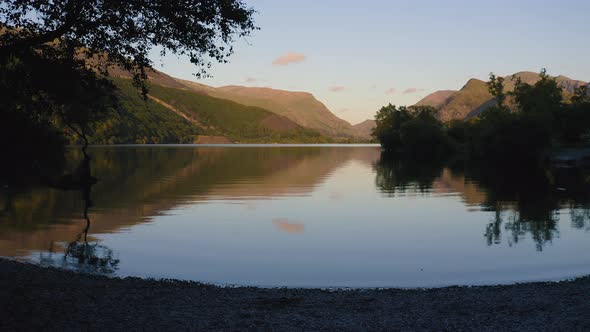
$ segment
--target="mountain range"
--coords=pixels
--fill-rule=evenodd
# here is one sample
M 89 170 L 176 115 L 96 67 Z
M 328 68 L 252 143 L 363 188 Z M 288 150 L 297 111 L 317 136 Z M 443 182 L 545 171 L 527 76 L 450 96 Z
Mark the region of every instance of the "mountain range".
M 113 69 L 110 74 L 119 88 L 123 107 L 117 118 L 98 125 L 93 143 L 111 144 L 119 143 L 309 143 L 369 141 L 375 120 L 366 120 L 354 126 L 339 118 L 310 93 L 280 90 L 270 88 L 235 86 L 214 87 L 191 81 L 179 79 L 155 70 L 148 73 L 150 85 L 148 99 L 144 101 L 131 83 L 129 74 L 121 70 Z M 486 82 L 478 79 L 471 79 L 459 90 L 439 90 L 420 100 L 416 105 L 437 107 L 441 120 L 466 119 L 478 116 L 481 112 L 494 104 L 494 98 L 489 92 Z M 507 92 L 513 91 L 516 77 L 532 85 L 540 79 L 540 75 L 532 72 L 520 72 L 505 78 L 505 88 Z M 578 87 L 589 83 L 557 75 L 556 79 L 566 98 Z
M 495 105 L 495 100 L 488 90 L 487 82 L 474 78 L 469 80 L 460 90 L 441 90 L 433 92 L 422 99 L 415 104 L 417 106 L 431 106 L 435 108 L 439 111 L 438 116 L 443 121 L 448 121 L 456 119 L 467 119 L 478 116 L 480 113 L 491 106 Z M 533 84 L 541 79 L 538 73 L 524 71 L 505 77 L 505 91 L 510 92 L 514 90 L 516 78 L 520 78 L 523 83 Z M 582 81 L 573 79 L 563 76 L 554 77 L 558 84 L 562 89 L 566 100 L 573 94 L 575 89 L 589 83 Z M 355 126 L 359 130 L 365 133 L 370 133 L 375 124 L 374 120 L 368 120 Z M 511 98 L 508 98 L 508 103 L 513 105 Z
M 190 90 L 206 94 L 213 97 L 229 100 L 248 106 L 260 107 L 287 118 L 293 121 L 303 127 L 316 130 L 323 134 L 333 137 L 351 137 L 358 136 L 358 134 L 350 123 L 337 117 L 322 103 L 315 98 L 312 94 L 305 92 L 296 92 L 273 89 L 269 88 L 237 86 L 233 85 L 216 88 L 193 82 L 184 80 L 176 80 L 180 83 L 183 84 Z
M 234 86 L 213 87 L 191 81 L 178 79 L 161 72 L 154 70 L 147 75 L 150 83 L 149 101 L 177 115 L 179 121 L 187 122 L 199 132 L 196 142 L 205 143 L 213 141 L 217 142 L 320 142 L 367 141 L 371 134 L 365 130 L 358 130 L 348 122 L 336 116 L 310 93 L 287 91 L 268 88 Z M 113 69 L 110 74 L 118 85 L 128 84 L 129 74 L 124 71 Z M 219 117 L 226 112 L 223 120 Z M 130 89 L 127 85 L 125 91 Z
M 477 116 L 486 109 L 495 104 L 494 98 L 489 92 L 486 82 L 476 79 L 471 79 L 459 90 L 455 91 L 451 90 L 437 91 L 420 100 L 416 105 L 429 106 L 436 107 L 439 111 L 439 116 L 441 120 L 446 121 L 457 119 L 465 119 Z M 541 79 L 539 73 L 529 72 L 520 72 L 518 73 L 505 77 L 505 91 L 510 92 L 514 90 L 516 78 L 520 78 L 523 83 L 533 84 Z M 573 94 L 575 89 L 589 83 L 562 76 L 555 77 L 558 84 L 563 90 L 566 99 Z

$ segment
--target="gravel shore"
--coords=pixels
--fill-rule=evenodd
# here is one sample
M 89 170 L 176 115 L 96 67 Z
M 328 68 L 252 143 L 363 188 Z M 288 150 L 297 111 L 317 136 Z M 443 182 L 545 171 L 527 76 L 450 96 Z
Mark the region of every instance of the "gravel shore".
M 129 278 L 123 279 L 89 275 L 0 259 L 0 330 L 144 330 L 277 331 L 323 330 L 327 331 L 398 330 L 462 330 L 495 331 L 499 330 L 570 331 L 590 331 L 590 277 L 558 283 L 533 283 L 505 286 L 463 287 L 411 290 L 394 289 L 374 290 L 268 289 L 254 288 L 226 288 L 190 282 Z

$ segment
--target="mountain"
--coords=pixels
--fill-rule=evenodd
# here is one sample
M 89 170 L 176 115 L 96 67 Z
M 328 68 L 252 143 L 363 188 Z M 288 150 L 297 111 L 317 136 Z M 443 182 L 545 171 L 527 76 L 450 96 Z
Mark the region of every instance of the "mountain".
M 374 120 L 369 119 L 364 121 L 353 126 L 354 130 L 355 128 L 356 134 L 360 137 L 367 138 L 371 138 L 371 133 L 376 124 L 375 120 Z
M 195 92 L 178 83 L 174 80 L 169 80 L 167 75 L 150 76 L 150 86 L 147 100 L 144 100 L 128 78 L 111 78 L 117 87 L 121 106 L 116 116 L 97 124 L 91 139 L 92 144 L 148 143 L 225 143 L 236 142 L 269 143 L 282 142 L 287 143 L 326 142 L 330 140 L 316 131 L 301 126 L 287 118 L 257 107 L 247 106 L 230 101 Z
M 356 136 L 356 132 L 350 123 L 337 117 L 322 103 L 315 98 L 312 94 L 305 92 L 298 92 L 281 90 L 269 88 L 236 86 L 234 85 L 215 88 L 194 82 L 183 80 L 176 80 L 194 91 L 207 94 L 213 97 L 230 100 L 240 104 L 262 108 L 289 119 L 303 127 L 316 130 L 323 134 L 334 137 L 339 137 L 343 138 Z
M 464 119 L 478 116 L 481 112 L 495 104 L 495 100 L 488 90 L 486 82 L 476 79 L 471 79 L 458 91 L 437 91 L 421 100 L 415 105 L 423 105 L 432 106 L 439 109 L 439 116 L 441 120 L 446 121 L 457 119 Z M 514 90 L 516 78 L 520 78 L 524 83 L 533 84 L 540 80 L 540 75 L 536 72 L 521 72 L 505 77 L 505 91 L 510 92 Z M 556 79 L 559 86 L 563 89 L 566 99 L 573 94 L 576 88 L 588 84 L 585 82 L 571 79 L 564 76 L 557 76 Z M 508 100 L 509 104 L 512 101 Z
M 445 103 L 440 106 L 440 110 L 439 117 L 444 121 L 448 121 L 454 119 L 462 119 L 466 118 L 476 110 L 479 110 L 486 106 L 494 98 L 489 92 L 486 82 L 476 79 L 470 79 L 461 90 L 447 99 Z
M 351 124 L 333 114 L 324 104 L 319 101 L 310 93 L 289 91 L 267 88 L 236 86 L 213 87 L 187 80 L 178 79 L 156 70 L 150 70 L 147 75 L 151 85 L 191 91 L 193 93 L 234 102 L 241 105 L 253 107 L 272 112 L 281 119 L 288 119 L 300 127 L 319 132 L 323 135 L 337 139 L 362 138 L 366 140 L 367 136 L 359 136 Z M 113 77 L 131 78 L 128 72 L 115 69 L 110 72 Z
M 458 92 L 455 90 L 441 90 L 433 93 L 427 96 L 418 102 L 415 106 L 431 106 L 437 108 L 441 107 L 442 105 L 446 103 L 447 99 Z
M 540 75 L 537 73 L 523 71 L 525 72 L 519 72 L 513 75 L 505 77 L 506 87 L 506 91 L 513 91 L 516 80 L 512 78 L 520 78 L 522 82 L 530 84 L 534 84 L 541 79 Z M 563 90 L 566 95 L 570 95 L 574 93 L 575 89 L 580 86 L 586 85 L 587 83 L 579 80 L 575 80 L 565 76 L 560 75 L 555 78 L 558 84 Z

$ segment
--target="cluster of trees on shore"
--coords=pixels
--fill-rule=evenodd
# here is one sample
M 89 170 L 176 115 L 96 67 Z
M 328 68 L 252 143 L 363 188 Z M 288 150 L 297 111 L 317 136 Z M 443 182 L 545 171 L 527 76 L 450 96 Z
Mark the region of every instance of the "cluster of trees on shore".
M 373 135 L 387 152 L 400 153 L 414 157 L 430 159 L 453 153 L 459 152 L 471 159 L 502 161 L 512 163 L 537 161 L 549 148 L 569 146 L 584 146 L 590 144 L 590 92 L 588 86 L 578 87 L 573 96 L 565 96 L 555 79 L 542 70 L 540 74 L 540 80 L 533 84 L 528 84 L 515 77 L 515 90 L 509 93 L 504 90 L 504 79 L 491 74 L 488 84 L 489 91 L 495 98 L 495 104 L 485 110 L 477 117 L 461 120 L 454 120 L 444 123 L 437 117 L 437 109 L 427 106 L 398 107 L 390 104 L 380 109 L 375 116 L 376 124 Z

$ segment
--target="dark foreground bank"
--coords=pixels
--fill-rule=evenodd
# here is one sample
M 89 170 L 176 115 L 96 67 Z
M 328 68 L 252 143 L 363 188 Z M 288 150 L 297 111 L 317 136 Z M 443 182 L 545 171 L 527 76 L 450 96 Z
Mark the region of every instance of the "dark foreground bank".
M 565 330 L 572 331 L 590 330 L 590 277 L 559 283 L 535 283 L 505 286 L 481 287 L 457 287 L 421 290 L 357 290 L 336 291 L 297 289 L 224 288 L 187 282 L 171 281 L 156 281 L 133 278 L 117 279 L 46 268 L 0 259 L 0 330 L 260 330 L 404 330 Z

